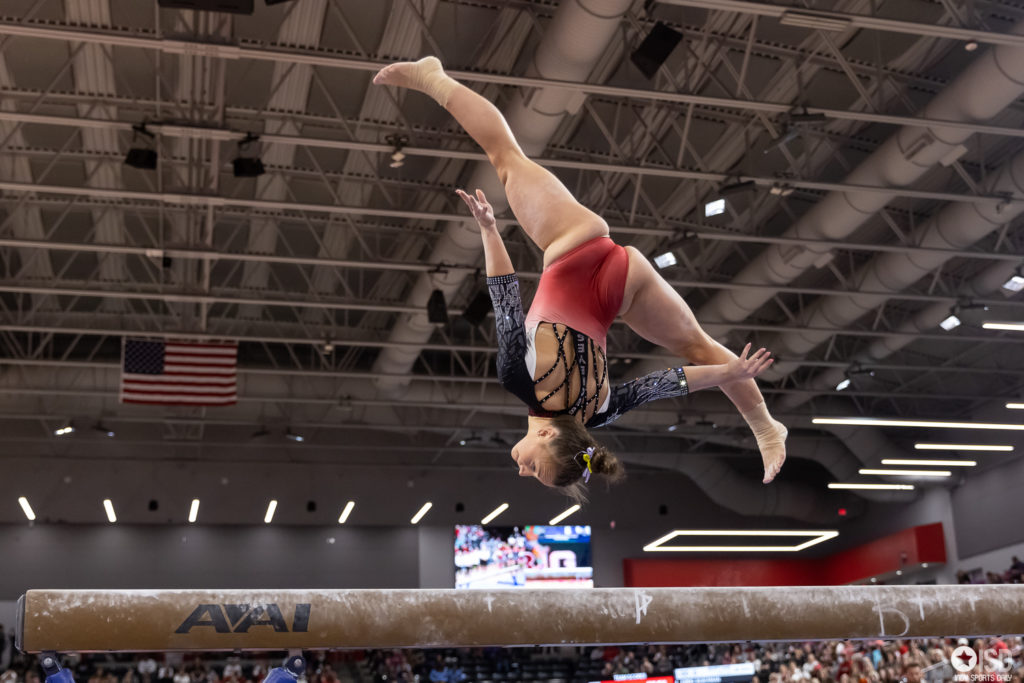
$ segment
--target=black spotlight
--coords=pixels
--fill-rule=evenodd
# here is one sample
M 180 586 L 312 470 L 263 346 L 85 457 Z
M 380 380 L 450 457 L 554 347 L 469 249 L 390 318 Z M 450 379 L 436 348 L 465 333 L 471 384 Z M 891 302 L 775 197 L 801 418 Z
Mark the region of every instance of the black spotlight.
M 257 158 L 238 157 L 233 160 L 233 173 L 235 177 L 245 178 L 252 177 L 257 177 L 265 173 L 265 168 L 261 159 Z
M 440 289 L 435 289 L 431 294 L 427 304 L 428 322 L 436 324 L 444 324 L 448 323 L 448 312 L 444 295 Z
M 148 511 L 157 511 L 159 508 L 159 502 L 155 499 L 151 499 L 148 503 Z
M 492 307 L 490 297 L 487 291 L 481 289 L 474 297 L 465 308 L 462 314 L 463 318 L 472 325 L 477 326 L 481 324 Z
M 316 512 L 317 508 L 317 503 L 313 500 L 308 500 L 306 507 L 308 513 Z
M 682 39 L 682 34 L 659 21 L 654 26 L 650 33 L 630 56 L 631 61 L 648 79 L 653 78 L 659 68 L 667 59 Z
M 157 167 L 158 155 L 154 149 L 143 146 L 137 146 L 140 136 L 151 143 L 155 136 L 145 128 L 145 124 L 139 124 L 132 127 L 133 133 L 132 146 L 129 150 L 125 158 L 124 163 L 131 167 L 146 170 L 155 170 Z
M 238 155 L 233 161 L 233 170 L 234 176 L 242 178 L 257 177 L 265 173 L 265 168 L 262 161 L 251 147 L 259 140 L 259 136 L 248 133 L 244 139 L 238 142 Z
M 458 513 L 464 512 L 465 508 L 464 504 L 461 502 L 457 502 L 455 505 L 455 512 Z
M 137 148 L 131 148 L 128 152 L 123 163 L 131 167 L 144 170 L 155 170 L 157 167 L 158 155 L 156 151 L 151 149 Z

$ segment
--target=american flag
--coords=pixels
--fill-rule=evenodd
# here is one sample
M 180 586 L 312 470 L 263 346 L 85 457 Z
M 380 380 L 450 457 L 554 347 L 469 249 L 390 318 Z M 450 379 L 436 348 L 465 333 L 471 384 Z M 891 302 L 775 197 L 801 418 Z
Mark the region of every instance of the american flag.
M 237 343 L 218 344 L 126 339 L 123 345 L 122 371 L 120 393 L 122 403 L 131 403 L 165 405 L 218 406 L 235 404 L 237 400 Z

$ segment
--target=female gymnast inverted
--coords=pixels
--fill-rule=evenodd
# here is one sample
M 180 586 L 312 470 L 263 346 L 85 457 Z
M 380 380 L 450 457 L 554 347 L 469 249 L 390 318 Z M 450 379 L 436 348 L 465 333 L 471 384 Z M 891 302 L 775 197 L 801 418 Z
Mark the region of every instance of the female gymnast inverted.
M 486 153 L 503 184 L 509 204 L 519 224 L 544 253 L 544 270 L 528 315 L 524 317 L 516 273 L 496 226 L 493 210 L 480 189 L 474 196 L 458 190 L 479 224 L 483 242 L 489 291 L 493 302 L 499 343 L 498 368 L 501 385 L 529 406 L 528 432 L 510 451 L 522 476 L 533 476 L 546 485 L 566 489 L 570 495 L 580 496 L 580 482 L 596 472 L 613 480 L 622 475 L 620 462 L 588 434 L 587 429 L 607 425 L 625 412 L 651 400 L 681 396 L 700 389 L 719 386 L 741 413 L 754 433 L 764 463 L 764 484 L 774 479 L 785 460 L 786 427 L 771 417 L 754 379 L 773 362 L 764 348 L 749 356 L 749 343 L 738 357 L 704 333 L 686 303 L 636 248 L 619 246 L 610 239 L 608 225 L 602 218 L 580 204 L 555 176 L 525 156 L 499 110 L 487 100 L 448 76 L 435 56 L 418 61 L 391 64 L 377 73 L 373 83 L 409 88 L 429 95 L 449 112 Z M 614 387 L 607 383 L 606 333 L 617 314 L 638 335 L 698 365 L 664 369 Z

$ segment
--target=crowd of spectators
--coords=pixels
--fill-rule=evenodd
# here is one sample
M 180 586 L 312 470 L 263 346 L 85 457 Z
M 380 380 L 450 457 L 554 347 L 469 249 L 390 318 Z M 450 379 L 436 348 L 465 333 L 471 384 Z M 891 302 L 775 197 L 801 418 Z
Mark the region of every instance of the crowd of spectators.
M 1011 566 L 1005 571 L 1001 573 L 993 572 L 986 572 L 980 569 L 969 572 L 965 571 L 957 571 L 957 580 L 959 584 L 991 584 L 1014 583 L 1024 583 L 1024 561 L 1021 561 L 1017 556 L 1013 556 L 1011 562 Z
M 936 683 L 953 680 L 956 673 L 950 663 L 954 649 L 963 644 L 999 658 L 1003 683 L 1020 683 L 1024 665 L 1024 645 L 1021 638 L 984 640 L 953 639 L 685 645 L 417 650 L 357 650 L 309 653 L 307 675 L 298 683 L 377 683 L 410 682 L 452 683 L 494 681 L 561 681 L 571 683 L 612 680 L 616 675 L 631 674 L 672 677 L 677 668 L 749 663 L 754 673 L 749 683 Z M 129 656 L 116 654 L 67 656 L 64 662 L 79 683 L 261 683 L 269 669 L 280 664 L 286 653 L 273 657 L 251 655 L 224 659 L 223 654 L 202 656 L 172 654 Z M 36 660 L 12 652 L 11 641 L 4 637 L 4 649 L 0 654 L 0 683 L 42 683 Z

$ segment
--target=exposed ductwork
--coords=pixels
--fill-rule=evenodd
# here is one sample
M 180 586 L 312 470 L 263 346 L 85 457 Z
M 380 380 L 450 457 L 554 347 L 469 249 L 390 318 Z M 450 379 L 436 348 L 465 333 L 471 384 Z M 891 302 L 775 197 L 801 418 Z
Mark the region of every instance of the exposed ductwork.
M 923 109 L 921 116 L 936 120 L 959 121 L 988 121 L 1024 93 L 1024 48 L 1000 45 L 983 53 Z M 950 155 L 971 134 L 964 130 L 935 127 L 908 126 L 899 130 L 858 166 L 844 182 L 869 186 L 906 187 L 920 179 L 929 169 Z M 734 281 L 765 287 L 720 292 L 698 311 L 698 320 L 734 322 L 744 319 L 775 295 L 770 286 L 788 283 L 807 270 L 828 251 L 824 247 L 776 245 L 766 249 L 738 274 Z M 888 196 L 868 192 L 832 192 L 801 217 L 784 235 L 790 238 L 817 240 L 843 240 L 888 202 Z M 1024 22 L 1018 22 L 1010 32 L 1024 35 Z
M 293 5 L 277 32 L 277 42 L 297 46 L 316 46 L 320 41 L 327 10 L 327 0 L 310 0 Z M 273 91 L 267 100 L 267 108 L 286 111 L 300 103 L 304 106 L 309 98 L 313 74 L 312 66 L 304 64 L 287 64 L 279 62 L 274 64 L 271 80 Z M 249 249 L 262 253 L 273 253 L 279 236 L 277 222 L 271 219 L 252 218 L 248 232 L 247 245 Z M 290 192 L 285 179 L 281 174 L 265 174 L 256 180 L 255 198 L 267 200 L 284 200 Z M 243 268 L 243 284 L 253 289 L 266 290 L 271 283 L 271 266 L 265 262 L 246 263 Z M 273 144 L 260 154 L 262 161 L 269 166 L 290 166 L 294 164 L 298 148 Z M 301 131 L 294 122 L 285 121 L 275 124 L 267 120 L 265 133 L 284 135 L 300 135 Z M 238 317 L 247 320 L 258 320 L 264 314 L 260 306 L 243 305 L 239 307 Z
M 632 0 L 573 0 L 561 3 L 537 50 L 527 75 L 572 82 L 585 81 L 619 29 L 621 18 L 632 4 Z M 528 155 L 537 155 L 544 150 L 567 112 L 572 112 L 582 104 L 581 93 L 557 88 L 540 88 L 517 98 L 505 117 L 521 146 Z M 471 263 L 479 260 L 482 248 L 477 226 L 467 221 L 447 223 L 427 261 L 431 263 Z M 463 273 L 422 275 L 412 288 L 407 304 L 424 310 L 431 291 L 439 288 L 450 301 L 464 280 Z M 425 344 L 435 329 L 424 314 L 400 316 L 388 340 L 417 344 Z M 498 215 L 507 208 L 503 188 L 491 165 L 480 163 L 466 182 L 468 188 L 483 188 Z M 374 372 L 409 373 L 419 353 L 418 349 L 388 348 L 382 351 L 374 365 Z M 402 390 L 407 383 L 398 381 L 381 381 L 378 388 L 392 396 Z
M 959 203 L 951 204 L 921 225 L 909 241 L 923 248 L 958 250 L 971 245 L 1009 221 L 1024 213 L 1024 204 L 1018 203 L 973 205 Z M 941 252 L 908 254 L 892 252 L 880 255 L 868 262 L 852 279 L 862 290 L 874 292 L 898 292 L 908 287 L 951 258 L 950 254 Z M 884 294 L 854 294 L 846 296 L 821 297 L 805 314 L 807 327 L 828 330 L 846 327 L 870 310 L 884 304 L 888 300 Z M 985 194 L 996 195 L 1006 193 L 1016 197 L 1024 196 L 1024 152 L 1020 152 L 989 178 L 984 187 Z M 795 331 L 782 334 L 767 346 L 782 357 L 803 355 L 832 336 L 830 331 Z M 799 364 L 794 362 L 777 364 L 769 378 L 773 378 L 793 372 Z M 948 307 L 940 303 L 937 307 L 948 314 Z
M 876 340 L 864 351 L 855 356 L 851 362 L 867 365 L 881 361 L 917 339 L 917 334 L 926 331 L 935 331 L 939 322 L 949 315 L 949 306 L 940 302 L 927 307 L 898 328 L 899 336 L 890 336 Z M 986 269 L 959 291 L 965 297 L 985 297 L 998 291 L 1014 272 L 1016 267 L 1013 263 L 999 262 Z M 845 375 L 845 370 L 836 368 L 819 373 L 810 383 L 809 388 L 816 391 L 825 392 L 832 391 Z M 783 410 L 790 410 L 811 399 L 812 394 L 802 393 L 783 395 L 776 405 Z

